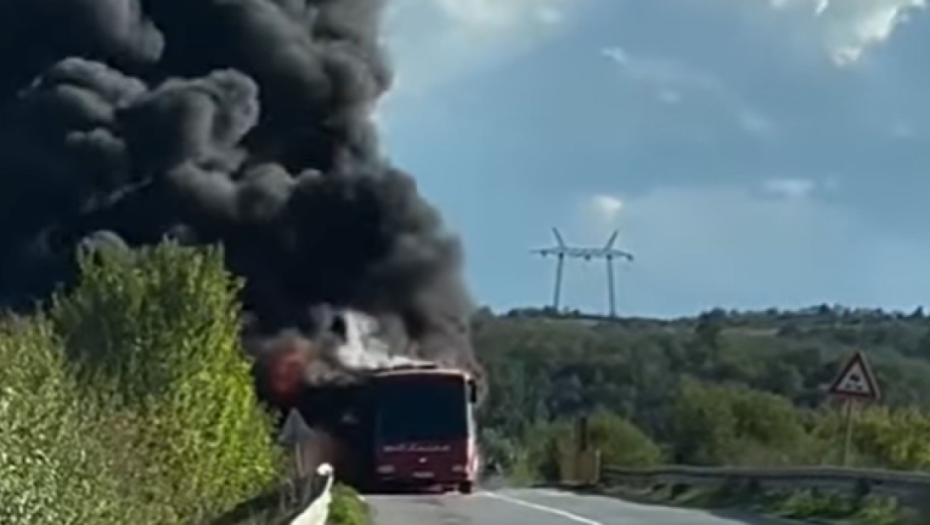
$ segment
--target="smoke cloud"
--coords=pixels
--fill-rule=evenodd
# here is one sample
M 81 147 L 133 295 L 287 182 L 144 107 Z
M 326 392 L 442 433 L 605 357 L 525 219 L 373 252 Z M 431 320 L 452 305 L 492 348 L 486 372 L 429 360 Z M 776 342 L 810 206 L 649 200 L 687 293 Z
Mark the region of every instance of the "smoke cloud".
M 336 370 L 369 367 L 398 348 L 409 357 L 474 368 L 468 333 L 469 301 L 460 277 L 462 254 L 457 239 L 446 230 L 437 211 L 420 197 L 414 180 L 381 157 L 371 113 L 393 77 L 379 38 L 381 0 L 0 0 L 0 251 L 0 297 L 9 307 L 24 305 L 74 277 L 74 257 L 77 246 L 144 245 L 170 236 L 191 243 L 224 242 L 230 268 L 247 279 L 245 302 L 256 320 L 252 335 L 260 334 L 258 348 L 297 334 Z M 349 332 L 327 343 L 334 313 L 348 308 Z M 323 386 L 339 375 L 308 367 L 306 381 Z M 364 340 L 377 326 L 378 341 Z

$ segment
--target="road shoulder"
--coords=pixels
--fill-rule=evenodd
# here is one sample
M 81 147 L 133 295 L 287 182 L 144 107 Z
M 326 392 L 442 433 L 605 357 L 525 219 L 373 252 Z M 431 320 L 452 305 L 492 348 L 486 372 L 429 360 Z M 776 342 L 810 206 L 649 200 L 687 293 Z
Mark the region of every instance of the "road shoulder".
M 746 512 L 711 509 L 693 506 L 662 504 L 658 502 L 634 498 L 623 498 L 614 493 L 598 493 L 594 491 L 565 490 L 555 487 L 528 489 L 510 489 L 507 493 L 518 499 L 565 510 L 603 524 L 623 523 L 624 525 L 644 523 L 683 523 L 709 525 L 733 525 L 737 523 L 744 525 L 798 525 L 796 522 Z
M 719 500 L 713 495 L 697 490 L 687 490 L 674 496 L 666 490 L 640 490 L 617 487 L 549 487 L 579 495 L 590 495 L 614 498 L 638 505 L 689 510 L 701 510 L 719 518 L 739 521 L 756 525 L 854 525 L 854 522 L 847 521 L 816 519 L 802 519 L 787 517 L 767 510 L 763 504 L 756 502 L 745 505 L 728 504 Z

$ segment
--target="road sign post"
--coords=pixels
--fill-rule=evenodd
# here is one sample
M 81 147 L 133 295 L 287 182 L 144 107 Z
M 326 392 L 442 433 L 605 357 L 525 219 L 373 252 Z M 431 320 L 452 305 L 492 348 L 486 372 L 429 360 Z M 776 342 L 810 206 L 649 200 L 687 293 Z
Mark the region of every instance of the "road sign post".
M 314 438 L 314 432 L 309 427 L 297 409 L 292 409 L 289 413 L 278 439 L 279 444 L 291 450 L 294 457 L 295 463 L 296 479 L 302 479 L 307 473 L 308 469 L 303 457 L 303 446 Z
M 842 465 L 848 466 L 850 459 L 854 418 L 855 402 L 874 402 L 879 400 L 881 396 L 877 381 L 870 365 L 864 353 L 860 351 L 854 354 L 846 363 L 837 377 L 829 388 L 829 394 L 835 398 L 842 400 L 844 407 L 844 442 L 842 454 Z
M 848 467 L 850 462 L 850 457 L 852 445 L 853 416 L 854 410 L 853 401 L 850 399 L 844 399 L 844 424 L 845 432 L 844 443 L 842 453 L 841 463 L 844 467 Z

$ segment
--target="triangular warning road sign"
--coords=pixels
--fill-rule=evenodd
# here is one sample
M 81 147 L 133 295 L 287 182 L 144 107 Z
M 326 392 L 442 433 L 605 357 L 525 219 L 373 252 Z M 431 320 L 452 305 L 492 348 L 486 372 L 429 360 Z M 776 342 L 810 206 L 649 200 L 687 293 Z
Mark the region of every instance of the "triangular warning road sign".
M 314 434 L 298 411 L 293 408 L 288 415 L 278 440 L 281 445 L 291 447 L 308 440 L 312 439 Z
M 840 397 L 864 399 L 869 400 L 879 400 L 880 394 L 878 384 L 864 353 L 858 351 L 846 364 L 839 375 L 829 388 L 830 394 Z

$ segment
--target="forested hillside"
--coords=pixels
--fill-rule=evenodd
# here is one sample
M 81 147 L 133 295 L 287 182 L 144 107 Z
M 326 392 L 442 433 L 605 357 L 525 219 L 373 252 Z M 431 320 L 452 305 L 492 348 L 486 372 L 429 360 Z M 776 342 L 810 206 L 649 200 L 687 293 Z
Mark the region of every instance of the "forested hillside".
M 662 452 L 646 452 L 644 458 L 689 463 L 818 463 L 838 460 L 839 420 L 824 391 L 847 357 L 858 349 L 867 352 L 883 390 L 882 406 L 860 412 L 855 442 L 858 462 L 918 468 L 930 463 L 930 449 L 901 442 L 891 445 L 881 429 L 890 426 L 903 434 L 911 430 L 926 437 L 930 431 L 923 407 L 930 407 L 930 319 L 920 310 L 906 314 L 822 306 L 799 311 L 729 312 L 717 309 L 694 318 L 670 320 L 634 319 L 607 320 L 575 315 L 555 316 L 544 310 L 522 310 L 498 316 L 484 309 L 474 320 L 475 345 L 492 381 L 489 397 L 481 412 L 490 453 L 505 463 L 517 461 L 517 451 L 525 451 L 544 426 L 558 425 L 582 413 L 600 413 L 601 425 L 629 428 L 647 448 L 654 446 Z

